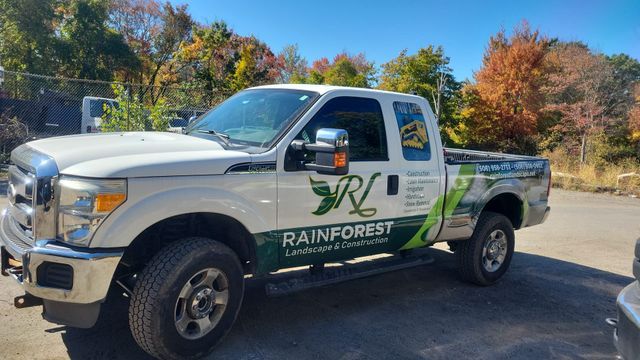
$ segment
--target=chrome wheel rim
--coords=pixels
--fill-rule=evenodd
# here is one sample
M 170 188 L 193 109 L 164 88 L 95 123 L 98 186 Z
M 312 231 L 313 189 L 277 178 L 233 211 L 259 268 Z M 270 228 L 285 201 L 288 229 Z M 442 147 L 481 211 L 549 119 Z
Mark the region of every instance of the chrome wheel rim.
M 223 315 L 227 305 L 229 296 L 228 284 L 228 280 L 225 274 L 218 269 L 212 268 L 208 268 L 198 272 L 187 281 L 182 288 L 175 305 L 175 325 L 178 332 L 182 337 L 192 340 L 198 339 L 204 336 L 212 330 L 219 322 Z
M 482 253 L 482 265 L 487 272 L 495 272 L 501 267 L 506 257 L 508 245 L 506 234 L 502 230 L 498 229 L 490 233 L 483 246 Z

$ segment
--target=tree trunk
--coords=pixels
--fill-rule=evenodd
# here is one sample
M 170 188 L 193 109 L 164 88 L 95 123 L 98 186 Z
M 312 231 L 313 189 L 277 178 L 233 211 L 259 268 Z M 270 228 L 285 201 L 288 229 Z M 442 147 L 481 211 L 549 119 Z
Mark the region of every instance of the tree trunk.
M 587 141 L 587 135 L 585 132 L 582 136 L 581 149 L 581 156 L 580 160 L 581 164 L 585 164 L 586 160 Z

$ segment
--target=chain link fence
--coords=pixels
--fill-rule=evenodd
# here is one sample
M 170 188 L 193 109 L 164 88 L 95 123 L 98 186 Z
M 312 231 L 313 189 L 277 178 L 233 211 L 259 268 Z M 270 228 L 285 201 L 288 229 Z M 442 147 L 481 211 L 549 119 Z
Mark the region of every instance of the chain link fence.
M 115 130 L 129 131 L 138 130 L 159 130 L 179 132 L 192 118 L 200 115 L 226 98 L 229 94 L 191 87 L 159 86 L 63 78 L 0 70 L 0 163 L 6 160 L 11 150 L 16 146 L 29 140 L 47 137 Z M 111 115 L 120 122 L 111 121 Z

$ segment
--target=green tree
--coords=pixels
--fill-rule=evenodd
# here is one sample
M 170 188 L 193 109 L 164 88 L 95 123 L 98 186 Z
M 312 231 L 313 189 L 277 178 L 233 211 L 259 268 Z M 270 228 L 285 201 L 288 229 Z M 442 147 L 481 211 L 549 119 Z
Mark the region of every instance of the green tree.
M 442 47 L 434 47 L 430 44 L 428 47 L 419 49 L 415 55 L 407 55 L 407 50 L 403 50 L 396 58 L 382 65 L 382 71 L 378 88 L 385 90 L 407 93 L 414 93 L 428 99 L 440 124 L 446 127 L 452 126 L 459 101 L 461 84 L 456 81 L 449 66 L 449 57 L 446 56 Z
M 108 132 L 121 131 L 165 131 L 169 126 L 170 119 L 176 116 L 168 107 L 164 99 L 160 99 L 154 104 L 146 106 L 135 97 L 130 95 L 125 87 L 121 85 L 114 85 L 113 89 L 118 106 L 112 107 L 105 105 L 103 120 L 101 125 L 102 131 Z
M 256 50 L 254 44 L 248 44 L 242 47 L 240 54 L 240 59 L 236 67 L 232 82 L 232 91 L 239 91 L 249 87 L 256 82 L 256 75 L 258 71 L 255 54 Z
M 308 76 L 304 82 L 312 84 L 323 84 L 340 86 L 363 87 L 371 87 L 376 80 L 375 75 L 376 70 L 373 63 L 367 60 L 363 53 L 353 56 L 343 52 L 334 57 L 332 63 L 325 57 L 315 61 L 308 72 Z
M 354 63 L 346 58 L 341 58 L 333 64 L 325 74 L 324 77 L 324 83 L 331 85 L 343 86 L 360 87 L 368 87 L 369 85 L 368 80 L 365 73 L 359 72 Z
M 114 71 L 130 69 L 138 66 L 137 59 L 120 34 L 107 27 L 108 13 L 107 3 L 97 0 L 72 0 L 69 5 L 68 12 L 61 28 L 61 37 L 64 42 L 64 47 L 62 72 L 64 76 L 87 79 L 111 80 L 114 76 Z
M 61 42 L 56 36 L 56 24 L 62 20 L 62 14 L 56 10 L 62 5 L 63 0 L 0 0 L 0 59 L 5 69 L 15 71 L 26 71 L 48 75 L 55 75 L 59 65 L 58 55 L 61 51 Z

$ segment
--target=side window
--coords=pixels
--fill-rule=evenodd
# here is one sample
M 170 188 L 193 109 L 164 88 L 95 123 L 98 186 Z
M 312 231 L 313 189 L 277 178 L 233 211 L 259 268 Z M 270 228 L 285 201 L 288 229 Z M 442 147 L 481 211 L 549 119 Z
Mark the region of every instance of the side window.
M 353 97 L 338 97 L 328 101 L 314 116 L 304 128 L 296 137 L 311 143 L 315 141 L 316 132 L 322 128 L 335 128 L 347 130 L 349 137 L 350 161 L 388 161 L 386 137 L 383 114 L 379 103 L 376 99 Z
M 431 159 L 431 150 L 425 120 L 420 106 L 414 103 L 404 102 L 394 102 L 393 106 L 398 126 L 402 149 L 403 156 L 406 160 L 413 161 L 427 161 Z
M 92 117 L 101 117 L 104 113 L 103 106 L 106 102 L 99 100 L 90 100 L 89 106 L 90 110 L 89 112 L 90 112 L 89 116 Z

